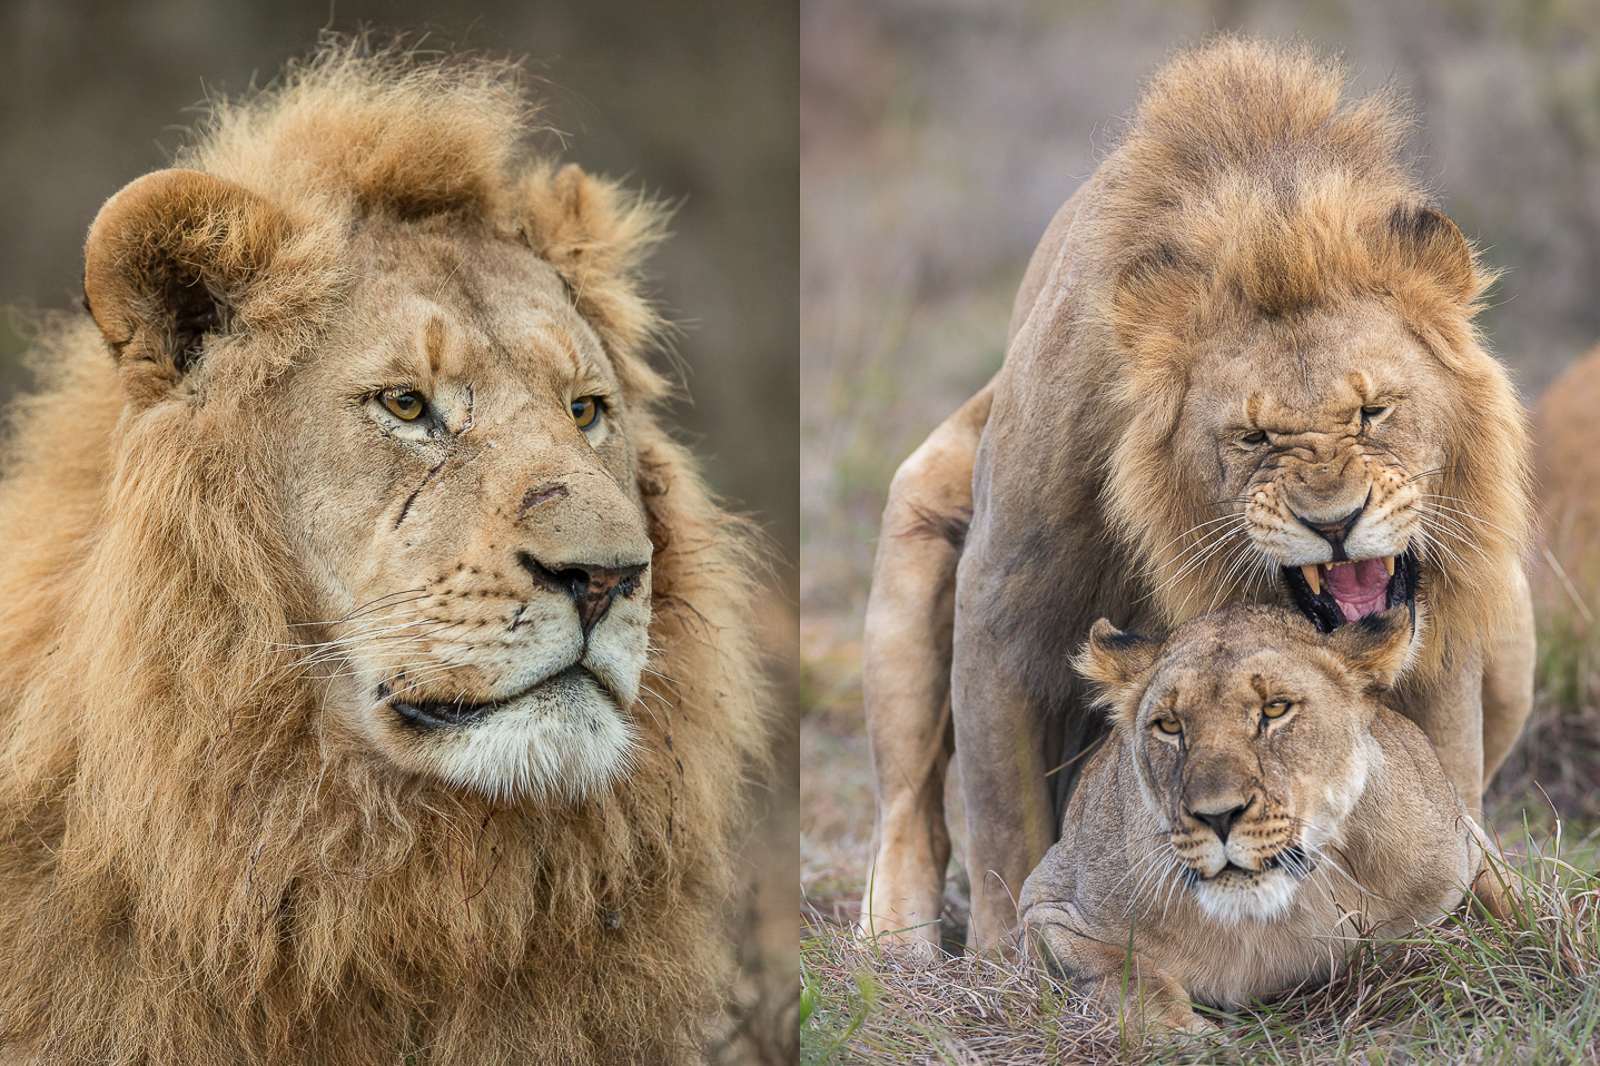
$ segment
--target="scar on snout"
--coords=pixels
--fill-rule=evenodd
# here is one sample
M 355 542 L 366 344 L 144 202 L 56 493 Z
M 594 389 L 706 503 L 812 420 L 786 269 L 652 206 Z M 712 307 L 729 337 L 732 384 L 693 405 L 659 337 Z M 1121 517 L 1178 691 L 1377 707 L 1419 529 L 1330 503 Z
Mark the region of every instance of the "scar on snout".
M 553 499 L 568 496 L 569 491 L 565 483 L 557 482 L 552 482 L 530 489 L 522 499 L 520 511 L 523 515 L 532 508 Z

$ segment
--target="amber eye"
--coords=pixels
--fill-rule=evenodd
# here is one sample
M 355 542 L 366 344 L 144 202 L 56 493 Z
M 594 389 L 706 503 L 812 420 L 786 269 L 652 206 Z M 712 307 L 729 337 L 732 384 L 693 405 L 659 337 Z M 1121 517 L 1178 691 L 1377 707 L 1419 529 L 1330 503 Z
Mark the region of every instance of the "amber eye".
M 1182 725 L 1178 720 L 1170 718 L 1159 718 L 1154 721 L 1160 731 L 1168 735 L 1176 735 L 1182 732 Z
M 1254 445 L 1262 443 L 1267 440 L 1267 435 L 1265 431 L 1257 430 L 1240 438 L 1241 443 L 1249 445 Z
M 403 391 L 389 390 L 381 393 L 381 400 L 386 410 L 399 419 L 410 422 L 419 419 L 427 410 L 427 402 L 419 392 L 409 390 Z
M 1290 701 L 1280 699 L 1269 702 L 1263 709 L 1263 714 L 1266 718 L 1275 719 L 1283 716 L 1289 710 L 1292 705 Z
M 601 405 L 597 397 L 592 395 L 580 397 L 572 401 L 570 407 L 572 415 L 579 429 L 586 430 L 594 425 L 600 413 Z

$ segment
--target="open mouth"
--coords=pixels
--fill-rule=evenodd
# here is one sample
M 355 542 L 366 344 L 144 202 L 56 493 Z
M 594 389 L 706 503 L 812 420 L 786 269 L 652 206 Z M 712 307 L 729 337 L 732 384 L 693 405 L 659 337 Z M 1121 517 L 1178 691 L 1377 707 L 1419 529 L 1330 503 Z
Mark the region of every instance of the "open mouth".
M 516 693 L 499 699 L 477 702 L 462 700 L 445 701 L 425 700 L 413 701 L 394 699 L 387 685 L 380 684 L 377 689 L 377 697 L 380 702 L 386 702 L 409 724 L 425 728 L 460 727 L 474 724 L 483 720 L 495 712 L 524 698 L 535 690 L 563 679 L 589 674 L 582 666 L 574 665 L 541 680 Z
M 1419 568 L 1415 548 L 1409 548 L 1397 556 L 1280 568 L 1294 604 L 1322 631 L 1327 633 L 1348 622 L 1404 604 L 1415 606 Z

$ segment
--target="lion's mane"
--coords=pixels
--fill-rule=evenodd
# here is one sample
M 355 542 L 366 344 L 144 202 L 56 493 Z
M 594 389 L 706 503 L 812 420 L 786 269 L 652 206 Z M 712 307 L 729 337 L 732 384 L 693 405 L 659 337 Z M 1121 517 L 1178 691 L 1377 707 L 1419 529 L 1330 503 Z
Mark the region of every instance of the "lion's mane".
M 278 373 L 311 356 L 320 329 L 341 314 L 341 250 L 354 221 L 373 214 L 514 236 L 551 261 L 605 344 L 632 403 L 646 411 L 667 387 L 644 358 L 662 322 L 639 290 L 635 266 L 662 231 L 661 209 L 621 188 L 530 157 L 525 141 L 529 112 L 511 67 L 463 60 L 432 66 L 395 51 L 366 54 L 360 43 L 330 46 L 268 91 L 220 106 L 181 164 L 231 180 L 272 202 L 296 227 L 251 293 L 249 328 L 269 338 L 214 382 L 204 407 L 136 419 L 100 336 L 86 319 L 56 321 L 35 346 L 44 389 L 19 407 L 0 494 L 0 945 L 0 1054 L 71 1063 L 679 1061 L 694 1056 L 694 1018 L 713 1007 L 743 770 L 758 746 L 758 689 L 746 613 L 753 582 L 743 529 L 711 500 L 689 456 L 645 413 L 633 430 L 654 554 L 651 654 L 633 768 L 612 788 L 581 804 L 497 803 L 357 759 L 318 732 L 318 682 L 301 664 L 300 586 L 276 523 L 273 467 L 239 426 Z
M 1429 635 L 1418 667 L 1429 678 L 1485 640 L 1507 614 L 1532 529 L 1525 416 L 1503 369 L 1485 349 L 1472 319 L 1494 275 L 1457 241 L 1432 239 L 1451 224 L 1427 208 L 1429 196 L 1403 159 L 1412 122 L 1396 92 L 1383 89 L 1351 103 L 1342 100 L 1347 71 L 1308 49 L 1223 37 L 1200 49 L 1176 54 L 1151 80 L 1115 154 L 1105 163 L 1098 246 L 1111 251 L 1106 302 L 1089 311 L 1130 356 L 1109 394 L 1126 428 L 1109 455 L 1107 513 L 1152 573 L 1173 575 L 1155 604 L 1169 625 L 1180 621 L 1175 604 L 1209 604 L 1228 582 L 1226 559 L 1185 568 L 1179 560 L 1197 515 L 1215 504 L 1202 484 L 1174 483 L 1171 445 L 1184 410 L 1195 338 L 1248 317 L 1277 317 L 1288 326 L 1297 312 L 1366 297 L 1382 298 L 1452 377 L 1453 390 L 1414 399 L 1436 405 L 1446 422 L 1447 459 L 1427 488 L 1450 511 L 1434 530 L 1451 565 L 1434 569 L 1427 590 Z

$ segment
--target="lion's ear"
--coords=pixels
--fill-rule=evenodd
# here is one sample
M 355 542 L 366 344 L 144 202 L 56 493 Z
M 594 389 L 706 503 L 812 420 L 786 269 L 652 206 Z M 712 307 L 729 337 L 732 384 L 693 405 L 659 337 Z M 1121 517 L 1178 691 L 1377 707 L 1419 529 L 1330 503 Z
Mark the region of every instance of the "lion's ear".
M 1175 347 L 1184 329 L 1185 320 L 1200 298 L 1201 279 L 1194 267 L 1170 248 L 1162 246 L 1137 256 L 1120 271 L 1112 293 L 1112 318 L 1117 342 L 1125 350 L 1149 359 L 1177 360 L 1182 355 Z
M 1131 686 L 1143 682 L 1154 665 L 1163 645 L 1163 641 L 1117 630 L 1108 620 L 1101 618 L 1092 625 L 1088 641 L 1074 664 L 1079 673 L 1099 686 L 1108 699 L 1115 701 Z
M 1365 675 L 1376 688 L 1391 687 L 1407 664 L 1411 651 L 1414 621 L 1412 609 L 1405 604 L 1378 613 L 1366 616 L 1335 629 L 1328 639 L 1329 646 L 1355 672 Z
M 140 177 L 112 197 L 102 208 L 89 230 L 85 251 L 85 295 L 89 309 L 116 357 L 128 394 L 140 405 L 152 403 L 168 392 L 196 362 L 208 334 L 227 330 L 234 308 L 252 281 L 261 276 L 291 229 L 286 218 L 258 196 L 237 185 L 211 175 L 183 169 L 169 169 Z
M 1387 220 L 1387 240 L 1402 269 L 1431 278 L 1448 298 L 1463 306 L 1475 299 L 1484 282 L 1475 267 L 1470 246 L 1458 227 L 1447 216 L 1433 209 L 1399 204 L 1391 212 Z
M 637 356 L 664 332 L 664 322 L 640 289 L 638 270 L 646 256 L 665 235 L 667 209 L 647 197 L 624 189 L 617 183 L 590 175 L 573 163 L 556 170 L 537 166 L 521 181 L 514 210 L 519 214 L 522 237 L 530 248 L 554 267 L 569 291 L 577 311 L 591 323 L 612 355 L 624 359 L 617 369 L 626 388 L 652 396 L 665 392 L 665 383 Z

